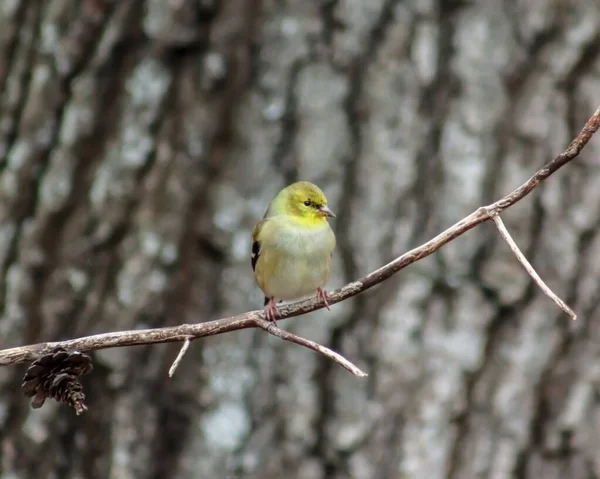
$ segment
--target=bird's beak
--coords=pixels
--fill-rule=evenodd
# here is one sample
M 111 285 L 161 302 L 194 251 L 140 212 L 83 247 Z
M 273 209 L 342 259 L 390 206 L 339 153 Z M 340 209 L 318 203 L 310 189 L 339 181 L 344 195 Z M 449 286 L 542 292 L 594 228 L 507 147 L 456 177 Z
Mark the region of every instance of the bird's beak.
M 331 209 L 330 209 L 326 206 L 322 206 L 320 209 L 321 214 L 326 217 L 336 217 L 336 216 Z

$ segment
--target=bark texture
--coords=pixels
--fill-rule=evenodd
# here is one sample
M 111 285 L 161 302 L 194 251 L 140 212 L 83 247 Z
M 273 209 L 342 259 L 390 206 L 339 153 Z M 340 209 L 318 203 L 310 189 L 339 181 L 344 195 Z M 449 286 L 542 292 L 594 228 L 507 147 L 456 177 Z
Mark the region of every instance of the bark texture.
M 600 102 L 600 4 L 598 0 L 489 0 L 478 2 L 443 0 L 7 0 L 0 3 L 0 348 L 122 329 L 204 321 L 262 306 L 249 263 L 251 228 L 277 190 L 300 177 L 320 184 L 338 216 L 334 223 L 339 242 L 331 286 L 340 286 L 426 240 L 465 215 L 516 187 L 568 144 Z M 574 324 L 534 285 L 490 224 L 481 226 L 372 291 L 327 310 L 282 322 L 284 328 L 337 349 L 371 374 L 359 380 L 328 360 L 259 331 L 242 331 L 194 342 L 172 380 L 166 376 L 179 345 L 113 349 L 93 354 L 94 372 L 85 378 L 88 411 L 81 416 L 50 401 L 34 412 L 19 389 L 24 367 L 0 369 L 0 465 L 3 478 L 299 478 L 582 479 L 600 477 L 600 228 L 600 142 L 595 137 L 577 160 L 503 215 L 508 228 L 545 281 L 580 315 Z

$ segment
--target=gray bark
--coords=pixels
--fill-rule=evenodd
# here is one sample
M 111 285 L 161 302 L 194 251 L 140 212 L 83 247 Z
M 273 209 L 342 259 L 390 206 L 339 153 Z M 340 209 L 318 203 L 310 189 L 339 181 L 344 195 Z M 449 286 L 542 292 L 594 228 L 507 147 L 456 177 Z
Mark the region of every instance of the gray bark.
M 345 284 L 424 241 L 478 207 L 515 188 L 568 145 L 600 100 L 599 0 L 562 1 L 268 0 L 147 0 L 11 0 L 0 4 L 0 348 L 95 333 L 203 321 L 262 307 L 249 262 L 251 228 L 277 190 L 300 177 L 321 185 L 338 217 L 333 223 L 339 240 L 330 288 Z M 582 155 L 502 217 L 540 275 L 581 317 L 574 324 L 534 285 L 490 224 L 477 228 L 373 290 L 332 308 L 282 322 L 282 327 L 338 350 L 371 374 L 362 381 L 316 354 L 256 331 L 243 331 L 194 342 L 172 380 L 165 376 L 179 346 L 165 345 L 95 352 L 94 371 L 85 381 L 89 411 L 81 416 L 50 401 L 34 412 L 19 390 L 23 367 L 0 369 L 1 477 L 146 478 L 491 478 L 600 478 L 599 384 L 600 212 L 600 142 L 594 138 Z

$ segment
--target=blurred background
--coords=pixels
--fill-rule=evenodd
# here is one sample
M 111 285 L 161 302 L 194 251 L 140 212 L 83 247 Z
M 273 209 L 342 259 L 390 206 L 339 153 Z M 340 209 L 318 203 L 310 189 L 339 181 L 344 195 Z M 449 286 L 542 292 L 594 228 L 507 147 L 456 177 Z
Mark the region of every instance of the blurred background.
M 250 265 L 251 229 L 279 188 L 300 178 L 315 182 L 324 190 L 337 217 L 332 222 L 339 240 L 330 290 L 357 278 L 432 237 L 467 214 L 511 191 L 566 147 L 600 103 L 600 2 L 596 0 L 75 0 L 3 0 L 0 9 L 0 348 L 104 332 L 202 322 L 263 307 Z M 162 345 L 93 352 L 94 371 L 84 379 L 89 410 L 81 416 L 51 400 L 35 411 L 19 389 L 25 365 L 0 368 L 0 478 L 139 478 L 358 479 L 591 478 L 600 477 L 600 229 L 600 138 L 595 137 L 580 156 L 503 215 L 508 228 L 547 284 L 580 315 L 575 324 L 535 287 L 490 223 L 482 225 L 373 290 L 326 310 L 281 322 L 283 328 L 336 349 L 370 374 L 364 381 L 310 351 L 258 331 L 245 330 L 194 342 L 172 380 L 166 375 L 180 345 Z

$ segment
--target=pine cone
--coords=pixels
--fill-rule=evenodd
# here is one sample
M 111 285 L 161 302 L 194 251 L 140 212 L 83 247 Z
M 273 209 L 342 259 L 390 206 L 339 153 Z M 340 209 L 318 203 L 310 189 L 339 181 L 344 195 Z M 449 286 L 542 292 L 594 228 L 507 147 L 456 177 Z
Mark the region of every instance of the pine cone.
M 84 403 L 85 395 L 79 377 L 88 373 L 92 370 L 91 357 L 78 351 L 69 352 L 62 348 L 57 348 L 52 352 L 43 356 L 31 364 L 24 376 L 22 386 L 25 395 L 29 397 L 35 396 L 31 403 L 32 408 L 40 408 L 49 396 L 59 402 L 64 403 L 74 408 L 78 415 L 88 409 Z

